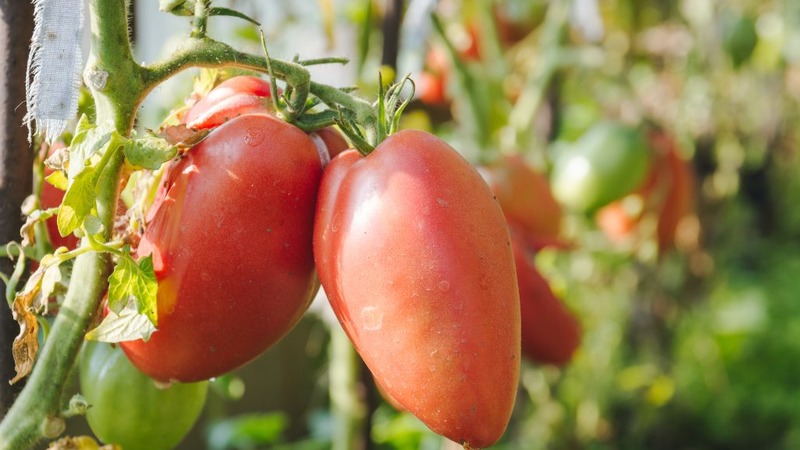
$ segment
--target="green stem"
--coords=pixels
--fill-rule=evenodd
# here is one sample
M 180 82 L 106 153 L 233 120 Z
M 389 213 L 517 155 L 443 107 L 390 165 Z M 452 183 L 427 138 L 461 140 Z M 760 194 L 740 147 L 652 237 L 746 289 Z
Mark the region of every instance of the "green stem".
M 62 431 L 53 425 L 58 423 L 61 407 L 60 403 L 65 385 L 92 317 L 97 309 L 101 297 L 107 286 L 107 278 L 110 272 L 110 262 L 107 254 L 88 252 L 77 257 L 65 300 L 58 313 L 49 336 L 40 353 L 33 371 L 24 389 L 0 424 L 0 450 L 16 450 L 30 447 L 43 438 L 54 438 Z M 108 197 L 116 197 L 118 186 L 116 179 L 122 166 L 123 159 L 120 154 L 106 169 L 101 191 Z M 110 225 L 113 217 L 106 213 L 100 219 Z
M 146 93 L 163 81 L 186 69 L 194 67 L 236 67 L 255 70 L 265 73 L 270 71 L 265 57 L 237 51 L 228 45 L 208 38 L 187 38 L 170 58 L 147 67 L 142 68 Z M 294 88 L 292 93 L 291 106 L 297 110 L 303 110 L 309 92 L 310 74 L 302 64 L 270 58 L 271 69 L 277 77 L 283 79 Z
M 362 432 L 365 422 L 366 407 L 359 393 L 358 385 L 359 373 L 358 356 L 350 341 L 344 331 L 339 326 L 332 326 L 329 353 L 330 366 L 329 371 L 329 388 L 334 427 L 332 450 L 353 450 L 366 448 Z
M 195 21 L 191 36 L 197 38 L 201 38 L 206 36 L 208 18 L 210 11 L 210 0 L 197 0 L 195 4 Z
M 0 424 L 0 450 L 18 450 L 32 447 L 43 438 L 56 438 L 63 430 L 63 419 L 61 415 L 61 398 L 91 319 L 98 308 L 110 271 L 110 258 L 106 253 L 86 252 L 76 258 L 68 291 L 48 337 L 37 357 L 37 361 L 25 387 Z M 96 103 L 98 122 L 112 122 L 124 137 L 130 134 L 136 109 L 141 99 L 142 85 L 139 67 L 133 59 L 127 32 L 127 13 L 124 0 L 92 0 L 90 4 L 92 36 L 92 51 L 87 64 L 86 77 Z M 97 215 L 104 226 L 104 241 L 110 240 L 120 187 L 120 177 L 124 160 L 121 147 L 107 149 L 111 154 L 99 178 L 97 188 Z
M 444 44 L 450 59 L 457 84 L 461 89 L 459 95 L 464 97 L 465 104 L 461 109 L 465 113 L 463 117 L 465 128 L 472 131 L 477 148 L 482 151 L 491 147 L 488 114 L 488 106 L 480 95 L 482 89 L 478 85 L 475 75 L 463 61 L 454 45 L 447 36 L 446 32 L 440 18 L 435 14 L 431 16 L 434 29 Z
M 536 68 L 529 74 L 522 92 L 509 116 L 509 122 L 515 132 L 517 144 L 527 141 L 526 137 L 530 135 L 534 118 L 542 104 L 551 81 L 559 65 L 559 59 L 563 32 L 569 16 L 570 3 L 556 1 L 550 3 L 539 43 L 541 58 Z

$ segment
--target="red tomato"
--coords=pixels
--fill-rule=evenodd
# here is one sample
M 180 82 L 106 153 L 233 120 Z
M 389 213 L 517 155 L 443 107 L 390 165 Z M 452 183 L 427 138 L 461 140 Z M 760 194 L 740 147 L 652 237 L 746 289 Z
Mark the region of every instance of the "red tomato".
M 62 237 L 58 231 L 57 218 L 58 217 L 54 216 L 46 220 L 46 225 L 52 246 L 55 249 L 63 246 L 72 249 L 79 247 L 80 239 L 73 234 Z M 41 198 L 41 203 L 42 209 L 54 208 L 59 206 L 64 196 L 65 192 L 55 187 L 46 181 L 42 183 Z M 45 169 L 45 175 L 52 173 L 52 169 Z
M 62 237 L 58 230 L 57 217 L 53 216 L 45 221 L 52 248 L 56 249 L 63 246 L 72 249 L 77 248 L 81 240 L 72 234 Z M 40 200 L 42 209 L 54 208 L 60 206 L 64 196 L 65 192 L 55 187 L 46 181 L 42 181 L 41 194 Z M 49 146 L 46 153 L 48 157 L 57 151 L 65 148 L 65 143 L 58 141 Z M 45 167 L 44 176 L 50 175 L 53 171 L 52 169 Z M 43 143 L 42 151 L 46 150 Z
M 677 145 L 674 140 L 662 131 L 652 136 L 651 141 L 656 148 L 661 148 L 666 154 L 670 184 L 663 202 L 663 206 L 660 213 L 657 231 L 659 247 L 662 252 L 675 246 L 680 230 L 681 222 L 694 213 L 696 208 L 694 195 L 695 185 L 695 175 L 691 165 L 680 157 Z
M 313 263 L 312 236 L 315 201 L 321 175 L 321 164 L 312 140 L 299 129 L 268 115 L 254 114 L 232 119 L 210 133 L 208 137 L 170 167 L 165 179 L 166 187 L 151 208 L 150 219 L 138 249 L 139 256 L 152 255 L 158 283 L 158 329 L 147 343 L 140 340 L 121 343 L 123 349 L 136 367 L 157 380 L 197 381 L 224 374 L 250 361 L 288 332 L 300 318 L 318 289 Z
M 273 112 L 269 80 L 251 76 L 238 76 L 229 79 L 219 84 L 189 110 L 184 120 L 189 128 L 200 129 L 209 129 L 214 128 L 237 116 L 248 114 L 272 114 Z M 324 164 L 337 154 L 349 148 L 349 144 L 335 128 L 327 127 L 313 132 L 321 139 L 323 146 L 318 146 L 321 160 Z
M 349 148 L 349 144 L 342 135 L 342 134 L 333 127 L 326 127 L 311 133 L 311 136 L 318 136 L 326 148 L 329 160 L 341 153 Z
M 511 231 L 520 295 L 522 354 L 534 361 L 561 366 L 568 363 L 580 344 L 582 331 L 579 321 L 553 293 L 547 281 L 537 269 L 522 239 L 522 234 L 512 226 Z
M 482 168 L 481 172 L 495 195 L 508 221 L 513 221 L 522 227 L 524 232 L 543 238 L 557 238 L 560 234 L 563 215 L 561 207 L 552 194 L 549 182 L 545 175 L 530 168 L 521 156 L 506 156 L 499 163 Z
M 326 169 L 320 190 L 314 233 L 315 259 L 322 283 L 338 319 L 383 390 L 435 432 L 457 442 L 481 449 L 493 444 L 503 435 L 514 405 L 520 361 L 519 298 L 507 226 L 500 209 L 486 183 L 469 163 L 443 141 L 423 131 L 407 130 L 390 136 L 365 158 L 354 151 L 342 152 Z
M 252 76 L 238 76 L 229 79 L 219 84 L 193 106 L 186 115 L 184 121 L 189 128 L 200 129 L 208 129 L 216 127 L 233 118 L 242 115 L 252 113 L 265 113 L 272 110 L 270 87 L 270 81 Z

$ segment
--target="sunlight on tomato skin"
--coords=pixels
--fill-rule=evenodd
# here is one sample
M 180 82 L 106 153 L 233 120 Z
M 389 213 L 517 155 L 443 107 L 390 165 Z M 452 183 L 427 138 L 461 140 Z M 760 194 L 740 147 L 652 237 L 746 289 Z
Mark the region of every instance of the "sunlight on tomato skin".
M 250 76 L 238 76 L 229 79 L 219 84 L 193 106 L 187 113 L 184 121 L 189 128 L 200 129 L 210 129 L 218 126 L 235 117 L 252 113 L 265 113 L 272 110 L 272 104 L 269 81 L 258 77 Z
M 151 377 L 161 380 L 196 381 L 224 374 L 252 360 L 287 333 L 298 321 L 312 300 L 319 286 L 315 273 L 312 250 L 312 232 L 315 202 L 322 170 L 315 145 L 307 135 L 291 125 L 267 115 L 246 115 L 231 120 L 218 128 L 173 166 L 165 178 L 167 185 L 152 207 L 150 219 L 137 251 L 140 257 L 152 255 L 158 283 L 158 329 L 148 342 L 136 341 L 122 343 L 123 349 L 136 366 Z
M 512 249 L 502 211 L 477 171 L 446 143 L 425 132 L 406 130 L 389 137 L 366 158 L 350 150 L 333 159 L 324 174 L 318 203 L 314 235 L 314 252 L 320 277 L 333 309 L 351 340 L 384 391 L 434 431 L 454 441 L 482 449 L 496 442 L 505 431 L 514 403 L 520 365 L 520 332 L 519 301 Z

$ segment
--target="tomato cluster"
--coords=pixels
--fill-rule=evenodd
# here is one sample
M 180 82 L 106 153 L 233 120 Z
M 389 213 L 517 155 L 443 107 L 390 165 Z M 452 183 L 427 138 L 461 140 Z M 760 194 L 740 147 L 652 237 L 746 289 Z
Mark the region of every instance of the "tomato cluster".
M 298 323 L 321 284 L 340 322 L 383 392 L 437 433 L 475 449 L 496 443 L 505 431 L 514 406 L 522 352 L 534 361 L 562 365 L 568 362 L 580 342 L 579 322 L 553 293 L 531 259 L 544 246 L 565 246 L 560 240 L 562 213 L 545 177 L 516 156 L 478 170 L 442 140 L 426 132 L 407 130 L 389 136 L 366 156 L 350 149 L 338 131 L 327 127 L 310 135 L 274 116 L 268 82 L 256 77 L 235 77 L 219 85 L 181 117 L 188 128 L 210 130 L 208 136 L 166 167 L 136 252 L 139 257 L 151 256 L 158 285 L 158 329 L 149 340 L 124 341 L 119 345 L 135 368 L 159 382 L 194 382 L 216 377 L 242 366 L 266 350 Z

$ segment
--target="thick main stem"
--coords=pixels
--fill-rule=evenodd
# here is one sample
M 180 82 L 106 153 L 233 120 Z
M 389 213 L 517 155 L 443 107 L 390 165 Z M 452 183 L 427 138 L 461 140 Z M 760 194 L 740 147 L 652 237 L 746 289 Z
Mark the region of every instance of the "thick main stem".
M 331 338 L 329 350 L 330 369 L 329 367 L 329 388 L 334 426 L 334 432 L 332 446 L 332 450 L 358 450 L 366 448 L 367 444 L 364 440 L 363 428 L 365 423 L 366 406 L 363 401 L 358 384 L 359 380 L 359 371 L 358 356 L 350 341 L 344 331 L 339 326 L 332 326 L 331 331 Z
M 78 257 L 73 268 L 69 289 L 25 388 L 0 424 L 0 450 L 17 450 L 31 447 L 41 439 L 55 437 L 63 431 L 63 421 L 60 410 L 63 391 L 92 317 L 97 309 L 102 295 L 106 288 L 111 265 L 107 254 L 89 252 Z M 133 116 L 141 96 L 141 80 L 139 67 L 133 60 L 127 32 L 127 13 L 124 0 L 92 0 L 90 4 L 92 35 L 92 52 L 89 59 L 86 77 L 96 101 L 98 122 L 112 122 L 121 134 L 129 135 L 133 122 Z M 124 160 L 120 148 L 108 148 L 108 152 L 114 152 L 100 177 L 97 188 L 97 216 L 104 225 L 104 240 L 110 240 L 119 192 L 121 170 Z

